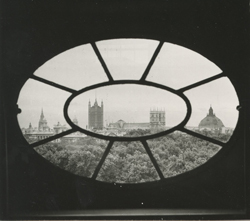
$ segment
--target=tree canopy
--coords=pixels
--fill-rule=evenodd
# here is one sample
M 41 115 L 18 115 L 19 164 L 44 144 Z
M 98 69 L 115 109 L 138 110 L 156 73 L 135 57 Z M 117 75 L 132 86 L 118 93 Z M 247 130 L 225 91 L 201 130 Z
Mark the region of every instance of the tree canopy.
M 154 139 L 147 140 L 148 145 L 165 178 L 174 176 L 191 170 L 205 163 L 220 150 L 221 147 L 207 141 L 180 132 L 177 132 Z M 112 147 L 101 168 L 96 179 L 105 182 L 130 183 L 137 183 L 153 181 L 159 179 L 158 174 L 145 149 L 141 142 L 136 141 L 132 142 L 115 142 Z M 91 177 L 100 161 L 107 146 L 108 142 L 103 140 L 90 137 L 79 138 L 76 142 L 72 142 L 62 139 L 61 143 L 54 143 L 52 142 L 36 147 L 35 150 L 50 162 L 63 169 L 78 175 L 86 177 Z M 222 141 L 227 141 L 231 135 L 227 134 L 211 134 L 208 135 Z M 127 133 L 131 136 L 143 135 L 143 133 L 147 134 L 151 131 L 134 130 Z

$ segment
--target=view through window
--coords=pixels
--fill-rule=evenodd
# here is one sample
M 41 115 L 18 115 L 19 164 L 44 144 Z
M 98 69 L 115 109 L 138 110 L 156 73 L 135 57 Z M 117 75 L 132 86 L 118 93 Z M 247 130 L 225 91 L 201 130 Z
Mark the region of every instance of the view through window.
M 64 52 L 54 57 L 38 68 L 34 74 L 24 85 L 19 95 L 18 104 L 22 111 L 18 116 L 19 125 L 26 140 L 40 155 L 57 166 L 74 174 L 103 182 L 116 183 L 140 183 L 156 181 L 175 176 L 192 170 L 205 163 L 227 144 L 233 134 L 238 120 L 238 112 L 236 108 L 239 102 L 234 88 L 230 81 L 216 65 L 201 55 L 189 49 L 174 44 L 145 39 L 112 39 L 79 46 Z

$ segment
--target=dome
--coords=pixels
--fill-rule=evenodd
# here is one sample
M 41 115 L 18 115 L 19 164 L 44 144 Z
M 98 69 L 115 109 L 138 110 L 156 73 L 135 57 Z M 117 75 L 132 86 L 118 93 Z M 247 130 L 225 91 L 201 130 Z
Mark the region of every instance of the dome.
M 126 122 L 120 119 L 121 120 L 117 121 L 117 124 L 119 124 L 120 128 L 124 128 L 123 127 Z
M 201 120 L 201 122 L 199 124 L 199 128 L 214 129 L 219 129 L 223 127 L 224 127 L 224 125 L 222 121 L 217 117 L 215 115 L 213 112 L 212 106 L 211 108 L 210 106 L 209 112 L 205 118 Z

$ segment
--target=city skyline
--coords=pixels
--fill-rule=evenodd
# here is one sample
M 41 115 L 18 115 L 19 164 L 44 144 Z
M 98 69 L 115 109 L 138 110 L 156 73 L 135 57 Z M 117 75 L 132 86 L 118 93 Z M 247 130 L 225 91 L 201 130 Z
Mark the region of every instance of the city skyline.
M 129 85 L 127 90 L 120 91 L 118 87 L 112 86 L 108 93 L 108 87 L 105 87 L 89 91 L 73 99 L 71 106 L 69 108 L 69 115 L 72 119 L 76 116 L 81 126 L 87 125 L 87 107 L 89 99 L 94 101 L 95 97 L 99 100 L 103 99 L 104 105 L 104 119 L 113 122 L 122 119 L 128 122 L 144 122 L 149 121 L 149 114 L 150 108 L 165 108 L 166 112 L 166 126 L 173 126 L 180 122 L 186 115 L 186 107 L 184 102 L 177 96 L 164 91 L 158 92 L 159 89 L 145 89 L 141 86 L 131 91 Z M 221 69 L 206 58 L 195 52 L 183 47 L 169 43 L 165 43 L 162 48 L 152 67 L 146 80 L 156 82 L 177 89 L 221 73 Z M 108 81 L 107 76 L 102 67 L 90 44 L 86 44 L 66 51 L 54 57 L 38 68 L 34 75 L 76 90 L 83 88 L 90 85 Z M 115 80 L 128 79 L 139 80 L 152 56 L 159 41 L 140 39 L 116 39 L 97 42 L 97 46 L 107 66 Z M 239 103 L 235 90 L 228 78 L 224 77 L 187 91 L 183 93 L 189 98 L 192 106 L 192 115 L 187 125 L 190 126 L 198 126 L 199 122 L 205 117 L 211 104 L 216 115 L 223 121 L 225 126 L 234 128 L 238 118 L 238 112 L 235 108 Z M 19 107 L 23 112 L 17 116 L 20 127 L 27 127 L 31 121 L 33 127 L 38 124 L 41 109 L 42 107 L 49 126 L 51 127 L 59 121 L 61 124 L 66 123 L 63 116 L 63 107 L 65 102 L 71 93 L 51 86 L 35 80 L 29 79 L 24 85 L 20 93 L 18 100 Z M 137 93 L 137 108 L 132 111 L 126 109 L 132 97 L 136 102 L 135 95 Z M 144 105 L 148 99 L 149 106 Z M 86 97 L 79 102 L 80 97 Z M 147 90 L 154 91 L 148 94 Z M 163 101 L 166 95 L 167 100 Z
M 137 120 L 138 118 L 131 118 L 127 115 L 121 114 L 117 111 L 110 112 L 105 110 L 106 106 L 106 103 L 104 99 L 100 99 L 93 96 L 90 100 L 92 106 L 97 98 L 98 105 L 100 105 L 102 100 L 104 104 L 104 123 L 105 128 L 109 123 L 114 123 L 119 120 L 123 120 L 128 123 L 134 123 L 149 122 L 149 116 L 150 110 L 164 110 L 166 114 L 166 127 L 170 126 L 174 126 L 178 124 L 169 124 L 169 115 L 167 115 L 168 111 L 163 107 L 153 107 L 145 110 L 143 118 L 140 118 L 142 120 Z M 64 123 L 70 127 L 66 122 L 66 120 L 64 120 L 63 113 L 56 115 L 52 113 L 47 112 L 45 108 L 41 107 L 40 110 L 36 110 L 32 109 L 32 114 L 29 118 L 29 120 L 24 121 L 28 124 L 19 125 L 23 128 L 27 128 L 30 122 L 33 127 L 37 127 L 41 112 L 43 110 L 46 119 L 48 124 L 51 128 L 59 122 L 63 125 Z M 234 125 L 228 125 L 228 121 L 225 117 L 218 115 L 222 111 L 217 111 L 213 104 L 207 104 L 207 108 L 203 108 L 199 110 L 201 118 L 196 117 L 191 115 L 190 119 L 187 124 L 187 126 L 198 127 L 199 122 L 204 118 L 205 118 L 208 113 L 210 106 L 212 107 L 217 117 L 219 117 L 224 123 L 226 127 L 234 128 Z M 72 121 L 76 117 L 81 127 L 86 128 L 88 120 L 88 113 L 87 109 L 88 105 L 88 101 L 85 106 L 86 110 L 82 112 L 82 109 L 75 110 L 74 114 L 70 113 L 70 107 L 69 110 L 69 116 Z M 181 119 L 184 119 L 186 113 L 187 112 L 183 111 L 182 115 Z M 176 116 L 176 111 L 171 112 Z M 236 124 L 237 119 L 233 119 Z M 19 115 L 19 123 L 21 122 Z M 37 115 L 34 113 L 38 113 Z
M 147 106 L 144 101 L 148 99 L 148 94 L 145 93 L 146 89 L 142 90 L 142 85 L 137 91 L 140 95 L 137 100 L 141 105 L 136 106 L 141 108 L 141 110 L 137 109 L 140 114 L 135 112 L 131 114 L 126 114 L 126 105 L 135 92 L 127 92 L 125 96 L 123 93 L 123 102 L 113 102 L 120 99 L 122 90 L 117 96 L 112 98 L 103 92 L 106 89 L 100 89 L 98 94 L 93 90 L 87 92 L 73 99 L 71 104 L 69 107 L 69 116 L 72 118 L 77 117 L 80 125 L 85 128 L 88 120 L 87 111 L 89 99 L 93 105 L 95 98 L 97 98 L 99 105 L 102 99 L 104 103 L 104 126 L 107 123 L 115 122 L 121 119 L 127 122 L 145 122 L 149 121 L 149 111 L 153 108 L 165 108 L 166 114 L 166 126 L 174 126 L 176 121 L 180 120 L 178 123 L 185 117 L 186 111 L 186 106 L 182 99 L 168 92 L 163 91 L 157 94 L 169 95 L 167 105 L 162 105 L 163 102 L 156 102 Z M 23 112 L 17 116 L 21 127 L 28 127 L 29 123 L 36 127 L 37 126 L 42 107 L 50 128 L 59 121 L 62 124 L 66 123 L 63 116 L 63 109 L 64 103 L 70 95 L 70 93 L 30 79 L 25 88 L 21 91 L 18 103 Z M 225 78 L 210 83 L 186 92 L 184 93 L 190 100 L 192 107 L 192 114 L 187 126 L 198 126 L 199 122 L 205 117 L 211 104 L 216 115 L 223 121 L 225 126 L 233 128 L 235 127 L 238 117 L 238 113 L 236 109 L 237 103 L 232 101 L 234 95 L 231 91 L 230 81 Z M 223 93 L 219 93 L 214 89 L 217 87 L 221 87 L 221 84 L 224 84 Z M 116 95 L 118 91 L 115 87 L 110 91 L 111 94 Z M 43 91 L 46 91 L 54 96 L 45 97 Z M 205 99 L 201 96 L 202 92 L 208 94 Z M 29 93 L 34 90 L 40 91 L 42 93 Z M 161 89 L 150 89 L 155 92 Z M 155 94 L 152 94 L 151 100 L 153 100 Z M 176 100 L 180 102 L 176 107 Z M 227 95 L 231 93 L 231 97 Z M 164 96 L 160 98 L 163 100 Z

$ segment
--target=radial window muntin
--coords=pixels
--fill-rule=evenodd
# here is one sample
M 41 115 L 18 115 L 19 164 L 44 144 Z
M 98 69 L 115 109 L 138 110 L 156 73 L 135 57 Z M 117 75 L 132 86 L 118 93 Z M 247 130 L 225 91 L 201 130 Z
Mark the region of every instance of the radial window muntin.
M 97 46 L 95 42 L 90 44 L 91 45 L 103 68 L 107 76 L 108 81 L 90 86 L 88 86 L 78 91 L 74 89 L 58 84 L 37 76 L 33 75 L 29 78 L 35 80 L 65 91 L 72 93 L 69 97 L 65 103 L 64 108 L 64 117 L 69 124 L 72 128 L 68 130 L 53 136 L 28 145 L 33 148 L 38 146 L 49 142 L 62 137 L 71 133 L 79 131 L 88 135 L 101 139 L 107 140 L 108 144 L 104 153 L 91 178 L 81 177 L 92 180 L 96 180 L 99 172 L 115 141 L 139 141 L 144 146 L 145 150 L 148 155 L 158 174 L 160 178 L 160 181 L 165 181 L 169 179 L 164 177 L 162 172 L 149 147 L 147 141 L 155 138 L 164 136 L 172 133 L 175 131 L 179 131 L 200 139 L 207 141 L 220 146 L 221 146 L 223 150 L 226 145 L 228 146 L 228 142 L 224 143 L 218 140 L 208 137 L 185 128 L 185 126 L 189 119 L 192 113 L 192 108 L 189 100 L 184 94 L 184 92 L 205 84 L 227 76 L 224 72 L 218 74 L 181 88 L 177 90 L 167 86 L 152 82 L 146 80 L 151 68 L 161 49 L 165 42 L 160 40 L 155 50 L 153 55 L 146 67 L 144 72 L 139 80 L 114 80 Z M 101 135 L 85 130 L 72 123 L 68 115 L 67 111 L 71 100 L 76 96 L 89 90 L 109 85 L 118 85 L 121 84 L 129 84 L 146 85 L 156 87 L 173 93 L 181 97 L 185 101 L 187 109 L 187 113 L 185 119 L 181 123 L 174 127 L 168 130 L 155 134 L 147 136 L 137 137 L 113 137 Z M 123 183 L 121 185 L 133 185 L 135 184 Z M 199 166 L 191 170 L 192 171 L 201 166 Z M 180 177 L 178 175 L 170 178 Z M 149 183 L 158 182 L 159 181 L 153 181 Z M 150 182 L 140 183 L 141 184 L 145 184 Z M 232 142 L 232 136 L 229 141 Z M 114 184 L 115 182 L 107 184 Z M 237 123 L 235 129 L 236 129 L 238 124 Z M 235 132 L 232 134 L 235 135 Z

